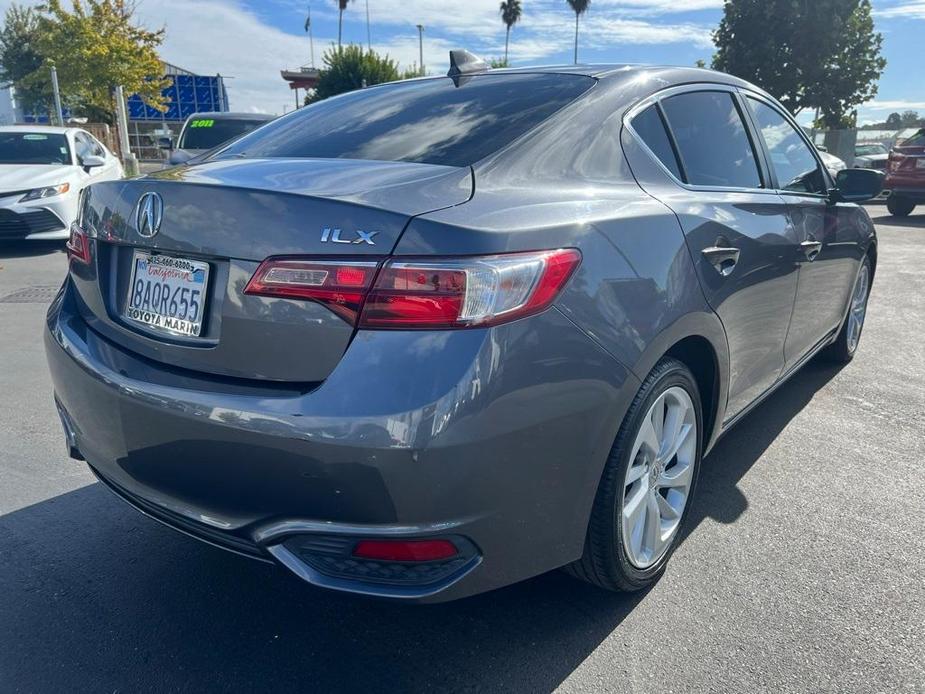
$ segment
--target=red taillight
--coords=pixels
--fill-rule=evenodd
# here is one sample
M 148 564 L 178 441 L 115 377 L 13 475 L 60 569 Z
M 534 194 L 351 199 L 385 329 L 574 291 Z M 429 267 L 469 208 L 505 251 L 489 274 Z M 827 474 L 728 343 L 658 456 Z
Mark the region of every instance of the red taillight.
M 447 540 L 362 540 L 357 543 L 352 553 L 353 557 L 381 561 L 418 562 L 437 561 L 451 558 L 457 556 L 458 551 L 454 544 Z
M 70 236 L 66 244 L 68 255 L 69 258 L 83 264 L 90 264 L 91 260 L 90 252 L 89 239 L 86 233 L 76 224 L 72 224 L 70 230 Z
M 415 329 L 481 327 L 507 322 L 542 311 L 550 305 L 580 263 L 581 255 L 575 248 L 561 250 L 455 259 L 442 261 L 391 261 L 385 265 L 366 301 L 360 320 L 360 328 Z
M 356 322 L 358 314 L 378 267 L 378 262 L 322 261 L 271 258 L 262 262 L 244 290 L 245 294 L 296 299 L 310 299 L 322 303 L 352 324 Z
M 438 329 L 492 326 L 546 310 L 580 264 L 581 254 L 576 248 L 559 250 L 474 257 L 427 260 L 390 260 L 379 269 L 376 262 L 323 261 L 292 259 L 268 259 L 262 263 L 245 289 L 246 294 L 315 300 L 323 303 L 350 322 L 363 329 Z

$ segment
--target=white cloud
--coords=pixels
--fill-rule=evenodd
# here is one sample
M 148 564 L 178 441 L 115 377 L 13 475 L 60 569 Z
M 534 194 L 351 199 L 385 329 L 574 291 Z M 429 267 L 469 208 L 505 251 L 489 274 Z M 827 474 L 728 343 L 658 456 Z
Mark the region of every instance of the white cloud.
M 876 8 L 873 13 L 878 17 L 888 18 L 925 19 L 925 1 L 921 0 L 914 0 L 911 2 L 905 2 L 899 5 L 888 7 L 882 9 Z
M 875 100 L 865 104 L 860 108 L 870 111 L 893 111 L 916 110 L 925 110 L 925 101 L 893 100 Z

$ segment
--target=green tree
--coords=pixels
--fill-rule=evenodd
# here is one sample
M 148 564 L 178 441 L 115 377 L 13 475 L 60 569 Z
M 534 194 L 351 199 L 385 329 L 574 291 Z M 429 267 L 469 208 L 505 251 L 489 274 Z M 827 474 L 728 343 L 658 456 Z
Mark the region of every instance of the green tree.
M 306 104 L 365 87 L 397 80 L 401 78 L 398 68 L 398 64 L 387 56 L 380 56 L 374 51 L 355 45 L 349 45 L 345 47 L 337 47 L 326 50 L 323 57 L 324 66 L 320 71 L 319 82 L 313 94 L 306 98 Z
M 0 84 L 13 84 L 20 102 L 28 112 L 48 112 L 51 91 L 48 70 L 41 70 L 45 62 L 38 48 L 39 16 L 35 10 L 14 4 L 8 8 L 0 34 Z
M 831 128 L 844 127 L 856 120 L 854 108 L 877 95 L 877 82 L 887 63 L 881 56 L 882 36 L 875 32 L 869 0 L 725 0 L 723 19 L 713 37 L 718 50 L 713 59 L 713 67 L 756 83 L 777 98 L 795 114 L 809 107 L 819 109 L 821 126 Z
M 522 6 L 520 0 L 503 0 L 500 5 L 500 12 L 503 22 L 506 26 L 506 37 L 504 61 L 506 67 L 508 63 L 510 34 L 513 26 L 518 22 L 522 15 Z
M 338 47 L 340 48 L 342 45 L 342 32 L 343 16 L 344 12 L 347 8 L 350 0 L 338 0 L 339 15 L 338 22 Z
M 894 112 L 889 115 L 886 120 L 885 124 L 887 128 L 893 128 L 898 129 L 902 127 L 902 117 L 900 113 Z
M 914 127 L 918 125 L 920 120 L 918 111 L 908 110 L 902 113 L 900 119 L 900 127 Z
M 569 5 L 575 13 L 575 32 L 574 55 L 574 63 L 578 64 L 578 47 L 579 25 L 579 17 L 586 12 L 590 4 L 590 0 L 567 0 Z M 728 5 L 730 0 L 726 0 Z

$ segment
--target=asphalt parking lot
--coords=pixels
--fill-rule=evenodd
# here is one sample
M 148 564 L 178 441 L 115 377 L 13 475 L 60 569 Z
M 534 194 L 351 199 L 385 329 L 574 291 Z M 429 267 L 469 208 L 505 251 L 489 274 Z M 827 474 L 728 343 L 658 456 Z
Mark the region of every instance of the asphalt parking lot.
M 282 570 L 225 553 L 164 528 L 124 505 L 65 455 L 40 339 L 44 310 L 67 265 L 59 245 L 0 246 L 0 692 L 281 691 L 690 691 L 925 692 L 925 214 L 898 221 L 873 206 L 881 240 L 879 265 L 860 353 L 848 368 L 812 363 L 729 434 L 706 460 L 688 534 L 662 580 L 644 595 L 609 595 L 556 573 L 475 598 L 439 606 L 407 606 L 334 595 L 305 586 Z

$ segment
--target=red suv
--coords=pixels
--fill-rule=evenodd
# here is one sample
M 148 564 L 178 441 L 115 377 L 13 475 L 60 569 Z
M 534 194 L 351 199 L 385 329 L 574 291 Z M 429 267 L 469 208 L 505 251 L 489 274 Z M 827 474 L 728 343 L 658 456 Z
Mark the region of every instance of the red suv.
M 925 203 L 925 129 L 921 129 L 912 137 L 895 146 L 890 153 L 885 184 L 885 188 L 889 193 L 887 205 L 890 213 L 896 216 L 909 216 L 918 203 Z

